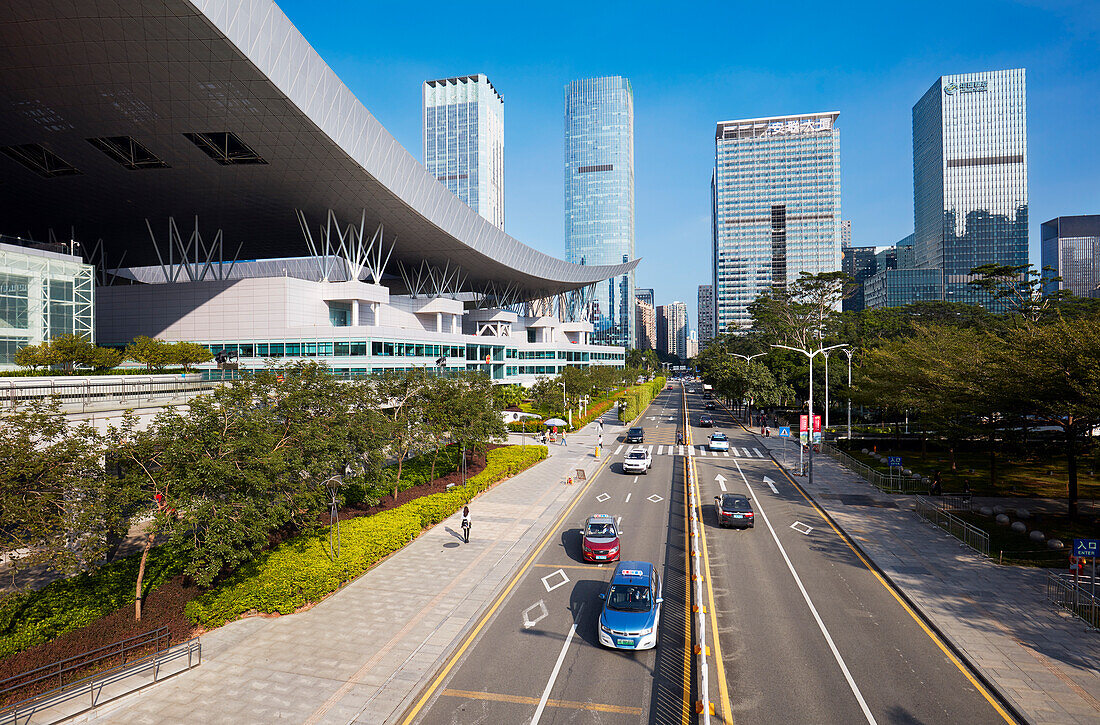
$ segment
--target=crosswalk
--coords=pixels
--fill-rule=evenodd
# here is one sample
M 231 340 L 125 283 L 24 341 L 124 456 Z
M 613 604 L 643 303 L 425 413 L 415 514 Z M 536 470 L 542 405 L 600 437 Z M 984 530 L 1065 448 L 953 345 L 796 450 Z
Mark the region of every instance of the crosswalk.
M 621 444 L 614 450 L 613 455 L 634 448 L 640 448 L 648 450 L 652 455 L 676 455 L 749 458 L 765 458 L 766 456 L 757 448 L 730 446 L 730 451 L 709 451 L 706 445 L 633 445 Z

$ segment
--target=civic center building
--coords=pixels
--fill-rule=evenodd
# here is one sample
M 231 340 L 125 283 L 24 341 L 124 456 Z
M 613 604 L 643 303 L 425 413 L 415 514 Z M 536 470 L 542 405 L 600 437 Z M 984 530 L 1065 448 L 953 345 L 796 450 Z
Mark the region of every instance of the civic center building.
M 88 0 L 75 17 L 71 2 L 39 0 L 0 5 L 0 173 L 6 189 L 0 200 L 0 233 L 41 241 L 62 239 L 70 278 L 95 279 L 95 289 L 50 288 L 49 274 L 5 270 L 0 336 L 22 324 L 8 339 L 29 343 L 52 334 L 29 324 L 29 309 L 55 297 L 70 305 L 74 330 L 94 305 L 94 342 L 121 347 L 138 335 L 199 343 L 236 357 L 241 368 L 260 368 L 269 360 L 317 358 L 343 374 L 369 374 L 421 366 L 437 372 L 483 371 L 499 382 L 529 383 L 570 366 L 623 365 L 624 348 L 594 344 L 588 314 L 596 284 L 631 273 L 638 260 L 603 266 L 571 264 L 529 248 L 466 206 L 393 138 L 330 69 L 271 0 Z M 5 298 L 27 296 L 26 305 Z

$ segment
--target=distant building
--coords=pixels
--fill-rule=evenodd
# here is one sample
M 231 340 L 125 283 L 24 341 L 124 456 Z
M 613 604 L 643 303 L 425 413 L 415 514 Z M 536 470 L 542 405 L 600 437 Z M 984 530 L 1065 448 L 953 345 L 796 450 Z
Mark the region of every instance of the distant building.
M 698 354 L 700 345 L 698 337 L 698 332 L 695 330 L 691 330 L 687 338 L 684 358 L 687 359 L 695 358 Z
M 566 260 L 577 264 L 588 265 L 618 264 L 634 259 L 634 195 L 633 96 L 630 82 L 625 78 L 614 76 L 573 81 L 565 87 L 565 146 L 564 193 Z M 634 347 L 634 274 L 634 270 L 597 284 L 590 319 L 594 326 L 594 340 L 601 344 Z
M 899 307 L 917 302 L 942 300 L 943 278 L 942 272 L 937 269 L 887 269 L 874 274 L 864 282 L 864 302 L 867 309 L 887 307 Z
M 656 311 L 653 305 L 640 299 L 635 299 L 636 321 L 636 341 L 637 349 L 644 350 L 657 350 Z
M 1028 264 L 1028 209 L 1026 101 L 1025 69 L 1015 69 L 941 76 L 914 106 L 912 113 L 915 230 L 913 245 L 916 268 L 941 271 L 944 300 L 980 304 L 998 310 L 1005 304 L 968 285 L 971 269 L 990 263 L 1015 266 Z
M 656 347 L 656 351 L 663 354 L 668 354 L 669 345 L 668 340 L 669 322 L 668 318 L 669 310 L 668 306 L 662 305 L 655 307 Z
M 902 269 L 908 269 L 917 267 L 913 244 L 914 234 L 909 234 L 895 244 L 896 251 L 897 268 Z
M 25 346 L 40 343 L 61 335 L 75 334 L 94 342 L 94 282 L 93 267 L 84 263 L 80 257 L 69 254 L 65 245 L 36 243 L 0 236 L 0 369 L 13 369 L 16 351 Z
M 1060 216 L 1041 224 L 1041 252 L 1045 294 L 1059 290 L 1067 290 L 1078 296 L 1087 297 L 1100 286 L 1100 215 Z M 1060 282 L 1048 281 L 1053 277 L 1062 277 Z M 1053 272 L 1045 271 L 1048 266 Z
M 841 220 L 841 246 L 842 250 L 851 247 L 852 236 L 851 231 L 851 220 Z
M 700 349 L 704 347 L 715 337 L 714 303 L 713 285 L 699 285 L 698 290 L 698 341 Z
M 789 285 L 803 272 L 815 273 L 838 271 L 841 263 L 840 174 L 839 131 L 835 125 L 839 114 L 831 112 L 725 121 L 717 124 L 715 140 L 715 164 L 712 176 L 712 266 L 716 330 L 724 331 L 752 326 L 749 305 L 760 295 Z
M 645 302 L 651 306 L 656 308 L 654 296 L 654 289 L 650 288 L 635 288 L 635 299 Z
M 472 209 L 499 228 L 504 229 L 504 110 L 502 98 L 485 75 L 474 75 L 426 81 L 423 85 L 424 157 L 429 173 Z
M 849 275 L 855 281 L 856 289 L 850 296 L 842 301 L 842 310 L 847 311 L 858 311 L 864 309 L 864 292 L 863 285 L 866 279 L 876 272 L 876 247 L 850 247 L 842 248 L 842 271 Z
M 685 303 L 678 301 L 657 307 L 657 327 L 658 351 L 684 359 L 686 355 L 687 343 L 687 308 Z

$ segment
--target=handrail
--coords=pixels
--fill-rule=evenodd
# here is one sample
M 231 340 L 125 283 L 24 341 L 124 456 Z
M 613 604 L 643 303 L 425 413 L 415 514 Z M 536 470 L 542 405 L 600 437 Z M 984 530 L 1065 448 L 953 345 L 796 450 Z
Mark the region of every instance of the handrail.
M 13 409 L 35 400 L 55 399 L 65 407 L 80 406 L 82 410 L 91 404 L 108 401 L 121 403 L 160 397 L 196 394 L 209 391 L 220 385 L 220 381 L 192 380 L 158 380 L 148 377 L 133 376 L 133 379 L 117 379 L 102 382 L 86 380 L 62 381 L 51 380 L 37 384 L 11 380 L 0 380 L 0 406 Z
M 884 474 L 859 461 L 848 454 L 824 442 L 820 446 L 820 451 L 863 478 L 876 487 L 885 492 L 903 494 L 914 493 L 920 491 L 927 491 L 927 486 L 917 479 L 905 475 L 900 472 L 892 472 Z
M 916 512 L 919 516 L 945 530 L 960 541 L 984 556 L 988 557 L 990 548 L 989 539 L 989 534 L 961 519 L 947 511 L 943 503 L 934 501 L 924 496 L 917 495 L 916 500 Z
M 684 465 L 686 476 L 685 481 L 688 493 L 689 522 L 690 530 L 690 578 L 694 583 L 693 597 L 696 604 L 693 608 L 695 615 L 695 627 L 697 634 L 696 651 L 699 682 L 697 686 L 699 699 L 696 703 L 696 713 L 702 716 L 701 725 L 710 725 L 713 706 L 710 701 L 708 656 L 709 650 L 707 642 L 706 609 L 703 605 L 703 582 L 706 575 L 702 559 L 702 542 L 699 531 L 700 523 L 698 512 L 698 492 L 692 456 L 685 456 Z M 684 389 L 681 384 L 682 421 L 686 430 L 685 443 L 689 451 L 692 445 L 691 434 Z
M 1046 591 L 1046 595 L 1048 602 L 1066 609 L 1076 616 L 1082 619 L 1093 628 L 1100 629 L 1100 597 L 1093 596 L 1090 591 L 1063 576 L 1048 571 Z

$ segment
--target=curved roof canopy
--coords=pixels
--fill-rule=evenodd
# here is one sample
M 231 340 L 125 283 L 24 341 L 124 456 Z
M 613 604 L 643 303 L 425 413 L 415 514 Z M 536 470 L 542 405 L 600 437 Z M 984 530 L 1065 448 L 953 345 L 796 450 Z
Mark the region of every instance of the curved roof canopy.
M 638 262 L 606 266 L 577 266 L 531 249 L 486 221 L 444 188 L 391 136 L 329 68 L 272 0 L 5 0 L 0 6 L 0 220 L 5 232 L 46 238 L 48 229 L 67 239 L 72 228 L 78 241 L 104 240 L 107 266 L 158 264 L 145 219 L 166 249 L 168 217 L 174 217 L 186 241 L 196 215 L 207 242 L 221 228 L 227 258 L 241 245 L 240 259 L 300 256 L 308 253 L 294 210 L 302 210 L 316 230 L 331 209 L 346 226 L 366 216 L 368 237 L 382 223 L 386 249 L 394 241 L 393 260 L 462 268 L 469 290 L 489 283 L 510 285 L 526 297 L 559 293 L 629 272 Z

